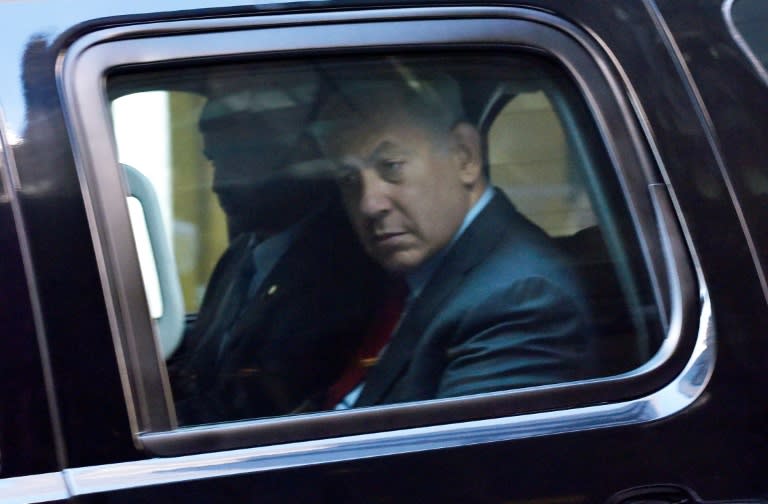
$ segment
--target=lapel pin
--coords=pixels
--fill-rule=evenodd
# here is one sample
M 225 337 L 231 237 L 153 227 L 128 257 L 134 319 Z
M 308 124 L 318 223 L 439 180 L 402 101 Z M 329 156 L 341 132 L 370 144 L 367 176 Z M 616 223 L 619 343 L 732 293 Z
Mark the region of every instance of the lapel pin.
M 368 368 L 372 367 L 377 364 L 378 360 L 378 357 L 374 357 L 370 358 L 361 358 L 359 361 L 360 366 L 364 368 Z

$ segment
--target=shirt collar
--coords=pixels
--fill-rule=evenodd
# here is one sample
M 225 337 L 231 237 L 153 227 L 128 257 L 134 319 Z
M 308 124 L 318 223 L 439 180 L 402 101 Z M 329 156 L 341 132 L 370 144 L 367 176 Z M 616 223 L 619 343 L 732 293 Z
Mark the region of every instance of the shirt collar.
M 461 225 L 450 241 L 449 244 L 414 270 L 405 275 L 410 292 L 409 296 L 409 300 L 418 296 L 448 251 L 463 234 L 480 213 L 488 204 L 494 195 L 494 191 L 491 185 L 488 185 L 481 196 L 467 213 Z

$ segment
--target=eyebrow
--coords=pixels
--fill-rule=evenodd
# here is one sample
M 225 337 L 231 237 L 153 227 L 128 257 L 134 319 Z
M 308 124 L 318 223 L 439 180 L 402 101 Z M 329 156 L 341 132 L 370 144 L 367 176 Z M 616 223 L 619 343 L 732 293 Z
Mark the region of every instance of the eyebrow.
M 389 156 L 393 154 L 403 155 L 407 155 L 411 154 L 411 149 L 408 149 L 390 140 L 385 139 L 378 145 L 368 157 L 367 160 L 369 162 L 377 160 L 383 157 Z
M 408 155 L 411 151 L 388 139 L 384 139 L 378 144 L 368 156 L 364 158 L 360 158 L 356 156 L 345 156 L 339 160 L 340 166 L 345 169 L 360 169 L 361 164 L 364 166 L 394 154 Z

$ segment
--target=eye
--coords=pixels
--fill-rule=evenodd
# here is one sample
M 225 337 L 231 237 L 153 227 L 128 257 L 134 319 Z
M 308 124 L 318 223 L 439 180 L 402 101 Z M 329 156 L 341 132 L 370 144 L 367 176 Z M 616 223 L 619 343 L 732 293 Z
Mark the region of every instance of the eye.
M 402 176 L 402 172 L 405 164 L 405 160 L 395 159 L 389 159 L 385 160 L 381 160 L 378 164 L 377 171 L 381 178 L 389 182 L 394 182 L 399 181 Z

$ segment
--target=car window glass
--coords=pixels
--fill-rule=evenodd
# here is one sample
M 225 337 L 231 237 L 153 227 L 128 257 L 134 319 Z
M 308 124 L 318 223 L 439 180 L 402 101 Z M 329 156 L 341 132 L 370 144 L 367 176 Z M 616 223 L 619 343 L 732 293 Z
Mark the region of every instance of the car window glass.
M 149 188 L 132 220 L 146 221 L 150 239 L 168 244 L 167 258 L 154 246 L 138 245 L 143 226 L 135 230 L 138 256 L 153 254 L 155 275 L 144 274 L 149 299 L 159 296 L 160 315 L 167 311 L 166 292 L 180 291 L 186 320 L 158 333 L 165 356 L 180 425 L 188 425 L 472 395 L 627 373 L 649 359 L 660 343 L 661 321 L 622 191 L 585 101 L 566 72 L 548 59 L 527 54 L 495 56 L 457 53 L 449 57 L 399 56 L 197 65 L 115 72 L 108 81 L 116 140 L 125 177 L 146 180 Z M 157 275 L 159 287 L 147 282 Z
M 494 120 L 489 131 L 489 159 L 492 181 L 506 191 L 510 198 L 526 216 L 553 236 L 565 236 L 597 224 L 584 185 L 570 165 L 568 147 L 563 129 L 551 102 L 543 91 L 533 91 L 519 94 L 505 106 Z
M 218 258 L 226 246 L 225 218 L 210 188 L 211 169 L 202 155 L 201 139 L 196 127 L 196 117 L 203 105 L 203 98 L 196 94 L 181 91 L 160 89 L 151 91 L 132 93 L 114 100 L 112 106 L 117 147 L 120 161 L 146 177 L 151 184 L 159 203 L 159 218 L 173 249 L 178 279 L 182 288 L 185 312 L 196 313 L 207 281 Z M 149 297 L 158 297 L 149 290 Z
M 740 201 L 746 218 L 752 230 L 751 236 L 765 268 L 768 246 L 764 215 L 768 198 L 768 173 L 765 168 L 765 155 L 758 149 L 741 149 L 741 144 L 763 145 L 764 133 L 758 128 L 753 128 L 753 121 L 749 115 L 754 107 L 747 101 L 751 99 L 758 103 L 762 103 L 768 81 L 768 33 L 765 28 L 768 17 L 768 3 L 752 0 L 737 0 L 725 5 L 731 8 L 725 10 L 732 34 L 735 40 L 762 80 L 762 86 L 751 92 L 741 91 L 744 86 L 740 79 L 736 79 L 731 82 L 732 86 L 740 89 L 739 98 L 745 98 L 746 105 L 741 112 L 735 107 L 729 112 L 728 121 L 715 122 L 722 140 L 723 148 L 726 152 L 730 152 L 733 177 L 738 183 Z
M 768 5 L 759 0 L 737 0 L 732 4 L 730 13 L 732 22 L 737 30 L 742 42 L 746 44 L 746 48 L 750 54 L 748 55 L 754 64 L 761 66 L 763 75 L 766 75 L 766 68 L 768 68 L 768 35 L 764 28 L 768 19 Z

